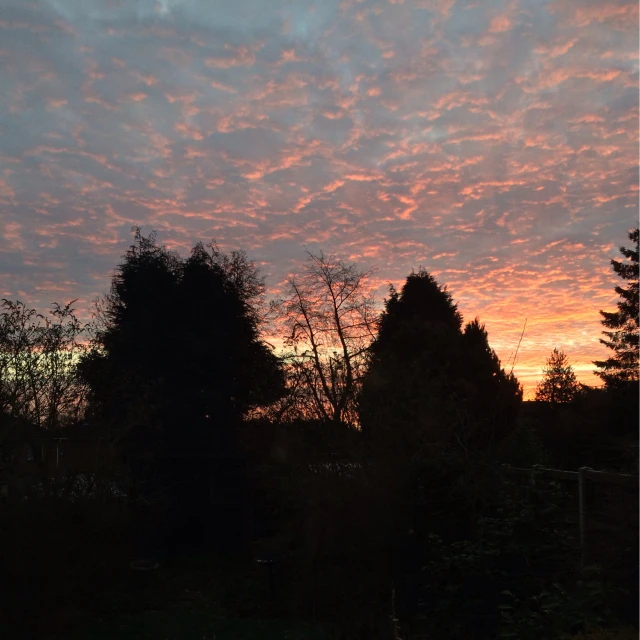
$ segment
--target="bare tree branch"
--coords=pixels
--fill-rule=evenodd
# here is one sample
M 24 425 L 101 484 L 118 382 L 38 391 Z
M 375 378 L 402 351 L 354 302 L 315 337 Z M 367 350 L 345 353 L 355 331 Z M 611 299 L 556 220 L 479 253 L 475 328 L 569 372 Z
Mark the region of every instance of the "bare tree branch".
M 374 335 L 378 316 L 368 284 L 372 272 L 359 270 L 356 264 L 349 264 L 335 256 L 307 252 L 307 261 L 300 275 L 290 277 L 286 284 L 286 297 L 276 304 L 285 339 L 285 344 L 295 350 L 288 357 L 288 367 L 303 375 L 292 375 L 292 384 L 298 385 L 301 380 L 306 388 L 301 394 L 299 386 L 295 386 L 297 409 L 306 415 L 318 415 L 324 419 L 355 425 L 357 421 L 355 403 L 370 343 Z

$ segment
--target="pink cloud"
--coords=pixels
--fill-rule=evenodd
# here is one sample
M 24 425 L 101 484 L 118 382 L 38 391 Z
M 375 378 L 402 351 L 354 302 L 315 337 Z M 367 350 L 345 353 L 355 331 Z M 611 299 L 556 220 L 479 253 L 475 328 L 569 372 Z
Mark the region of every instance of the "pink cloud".
M 590 381 L 591 361 L 602 355 L 598 310 L 616 304 L 609 261 L 624 238 L 624 227 L 637 219 L 638 196 L 637 7 L 627 4 L 563 0 L 552 4 L 509 2 L 498 16 L 482 3 L 455 3 L 451 0 L 413 0 L 404 4 L 343 2 L 340 10 L 319 4 L 315 12 L 287 12 L 287 35 L 280 14 L 254 16 L 258 30 L 226 25 L 227 14 L 195 20 L 188 10 L 140 19 L 135 28 L 113 7 L 109 27 L 87 31 L 81 21 L 59 26 L 43 9 L 28 5 L 3 33 L 1 74 L 8 120 L 0 160 L 0 193 L 6 263 L 27 265 L 0 288 L 39 301 L 55 296 L 89 300 L 108 285 L 108 275 L 129 242 L 132 224 L 160 231 L 159 238 L 186 253 L 196 240 L 218 237 L 227 249 L 245 248 L 267 266 L 271 290 L 304 259 L 302 246 L 331 250 L 379 267 L 379 296 L 388 280 L 400 285 L 412 267 L 425 266 L 451 288 L 466 317 L 481 316 L 503 361 L 509 363 L 526 317 L 529 321 L 515 370 L 530 391 L 552 347 L 565 348 L 585 381 Z M 21 47 L 13 33 L 38 45 Z
M 220 57 L 209 57 L 204 60 L 205 66 L 215 69 L 228 69 L 234 67 L 249 67 L 253 65 L 255 61 L 255 55 L 252 51 L 245 47 L 231 47 L 225 44 L 225 49 L 230 52 L 228 56 Z
M 512 26 L 511 20 L 505 15 L 501 15 L 494 17 L 491 21 L 489 29 L 489 33 L 502 33 L 508 31 Z

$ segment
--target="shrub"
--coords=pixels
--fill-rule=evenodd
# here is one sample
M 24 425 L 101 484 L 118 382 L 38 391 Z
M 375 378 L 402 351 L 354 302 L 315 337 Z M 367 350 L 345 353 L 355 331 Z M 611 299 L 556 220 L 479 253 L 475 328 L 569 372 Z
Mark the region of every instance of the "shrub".
M 110 578 L 117 578 L 120 570 L 125 571 L 130 559 L 127 538 L 127 519 L 123 505 L 112 499 L 99 499 L 95 491 L 90 497 L 57 495 L 52 491 L 44 492 L 41 487 L 25 500 L 10 501 L 0 506 L 0 617 L 22 634 L 29 634 L 32 638 L 44 631 L 55 631 L 57 627 L 64 625 L 66 612 L 96 595 L 96 589 L 106 586 Z
M 427 535 L 422 596 L 425 602 L 429 628 L 434 635 L 450 638 L 483 638 L 510 637 L 522 639 L 554 638 L 596 625 L 609 624 L 612 618 L 611 596 L 616 591 L 606 584 L 597 570 L 579 572 L 579 552 L 575 534 L 562 522 L 567 498 L 556 484 L 541 480 L 535 473 L 522 485 L 504 477 L 500 478 L 501 486 L 492 504 L 485 504 L 474 535 L 465 540 L 447 540 L 436 534 Z

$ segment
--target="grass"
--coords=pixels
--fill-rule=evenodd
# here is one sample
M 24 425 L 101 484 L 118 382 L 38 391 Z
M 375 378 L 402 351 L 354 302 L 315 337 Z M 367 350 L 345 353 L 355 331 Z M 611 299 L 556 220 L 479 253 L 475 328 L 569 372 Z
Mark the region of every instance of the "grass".
M 210 555 L 179 558 L 162 566 L 151 580 L 147 576 L 135 576 L 104 595 L 92 610 L 79 616 L 72 630 L 56 637 L 62 640 L 129 640 L 214 640 L 256 639 L 321 640 L 330 636 L 319 624 L 295 618 L 283 611 L 279 602 L 269 600 L 267 577 L 263 570 L 249 559 L 222 560 Z M 137 581 L 141 577 L 146 581 Z
M 63 640 L 150 638 L 156 640 L 260 638 L 325 639 L 344 625 L 344 612 L 336 617 L 333 601 L 346 589 L 350 596 L 341 606 L 352 610 L 358 585 L 338 583 L 341 588 L 337 591 L 335 575 L 327 584 L 324 574 L 319 583 L 317 622 L 306 564 L 299 558 L 291 558 L 277 567 L 277 598 L 271 601 L 266 567 L 255 562 L 251 555 L 222 558 L 214 554 L 184 555 L 163 562 L 154 575 L 130 572 L 129 561 L 133 555 L 129 545 L 105 537 L 103 532 L 115 530 L 114 526 L 95 526 L 90 537 L 84 530 L 69 524 L 72 515 L 37 505 L 20 504 L 21 509 L 3 522 L 12 524 L 0 533 L 10 534 L 11 544 L 5 544 L 9 538 L 3 535 L 4 553 L 0 555 L 0 588 L 12 595 L 11 601 L 0 603 L 0 639 Z M 377 608 L 367 599 L 370 608 Z
M 323 640 L 329 637 L 319 627 L 303 621 L 227 618 L 220 612 L 216 612 L 206 608 L 195 608 L 184 610 L 149 611 L 133 615 L 122 615 L 106 623 L 97 621 L 80 627 L 72 634 L 64 636 L 64 640 L 116 640 L 268 640 Z
M 602 629 L 590 631 L 573 637 L 571 640 L 638 640 L 638 627 L 622 627 L 614 629 Z

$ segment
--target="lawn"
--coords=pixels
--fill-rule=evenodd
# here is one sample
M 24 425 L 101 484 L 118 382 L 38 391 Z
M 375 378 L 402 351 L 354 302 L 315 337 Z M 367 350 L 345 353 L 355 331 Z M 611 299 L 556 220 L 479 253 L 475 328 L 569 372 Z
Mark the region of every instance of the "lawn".
M 323 640 L 330 637 L 320 627 L 301 621 L 227 618 L 221 613 L 205 608 L 194 608 L 182 610 L 147 611 L 135 614 L 126 614 L 120 615 L 106 622 L 96 620 L 78 627 L 74 632 L 64 636 L 64 640 L 132 640 L 309 640 Z
M 331 636 L 320 624 L 293 618 L 279 598 L 273 601 L 269 598 L 267 577 L 263 567 L 258 566 L 249 559 L 224 560 L 204 555 L 177 559 L 162 566 L 153 577 L 134 575 L 104 595 L 91 611 L 77 612 L 72 628 L 58 637 L 62 640 L 134 640 L 233 640 L 237 639 L 322 640 Z

